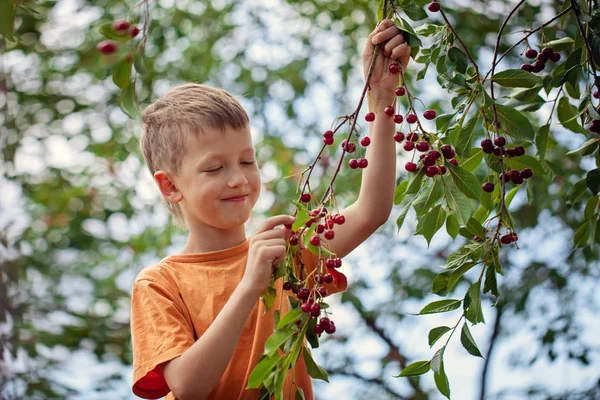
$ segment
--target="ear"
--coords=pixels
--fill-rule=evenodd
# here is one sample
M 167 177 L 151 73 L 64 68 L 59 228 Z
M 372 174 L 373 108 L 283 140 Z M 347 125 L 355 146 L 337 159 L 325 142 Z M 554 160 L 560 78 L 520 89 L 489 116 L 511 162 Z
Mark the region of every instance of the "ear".
M 154 179 L 158 186 L 163 196 L 168 200 L 174 203 L 177 203 L 183 200 L 183 196 L 177 187 L 171 176 L 166 172 L 161 170 L 154 173 Z

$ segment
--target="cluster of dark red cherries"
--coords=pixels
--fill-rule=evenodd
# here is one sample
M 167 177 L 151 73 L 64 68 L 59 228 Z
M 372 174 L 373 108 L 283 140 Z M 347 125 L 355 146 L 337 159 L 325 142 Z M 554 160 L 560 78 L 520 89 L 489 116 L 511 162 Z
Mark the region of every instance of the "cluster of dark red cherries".
M 490 139 L 485 139 L 480 142 L 483 152 L 489 154 L 493 154 L 497 156 L 519 157 L 525 154 L 525 150 L 523 146 L 517 146 L 513 148 L 505 148 L 506 140 L 503 136 L 498 136 L 493 141 Z M 524 180 L 531 178 L 533 175 L 532 169 L 526 168 L 521 171 L 513 170 L 500 175 L 500 181 L 509 182 L 516 184 L 522 184 Z M 482 185 L 482 190 L 489 193 L 493 192 L 495 186 L 492 182 L 487 182 Z
M 284 290 L 291 290 L 302 302 L 300 307 L 303 312 L 309 313 L 311 317 L 316 318 L 320 316 L 321 312 L 321 308 L 319 300 L 327 296 L 327 289 L 322 285 L 325 283 L 331 283 L 335 280 L 331 271 L 342 266 L 342 259 L 335 257 L 331 257 L 325 260 L 325 265 L 328 271 L 325 275 L 319 271 L 314 277 L 315 282 L 318 286 L 311 289 L 304 287 L 298 282 L 293 283 L 289 281 L 284 282 L 283 287 Z M 327 208 L 323 207 L 319 209 L 314 209 L 309 212 L 309 219 L 305 222 L 304 229 L 310 228 L 313 224 L 317 224 L 313 235 L 310 239 L 310 244 L 318 247 L 321 243 L 321 236 L 329 241 L 335 237 L 334 226 L 345 224 L 345 217 L 340 214 L 332 214 L 328 213 Z M 333 321 L 324 316 L 314 327 L 314 332 L 319 335 L 324 332 L 330 334 L 334 333 L 336 329 Z M 299 228 L 299 232 L 292 232 L 289 241 L 290 245 L 295 246 L 299 245 L 299 236 L 301 232 Z M 299 200 L 304 203 L 310 203 L 312 196 L 308 193 L 303 193 Z M 292 225 L 286 225 L 287 229 L 291 229 Z
M 139 34 L 140 30 L 137 26 L 132 24 L 125 20 L 118 20 L 113 22 L 111 26 L 114 31 L 118 34 L 124 37 L 129 36 L 130 38 L 134 38 Z M 105 40 L 99 43 L 98 43 L 96 47 L 99 52 L 104 55 L 110 55 L 118 51 L 118 45 L 115 41 L 111 40 Z
M 525 53 L 525 57 L 529 59 L 533 59 L 537 60 L 530 64 L 529 63 L 525 63 L 521 65 L 520 69 L 526 71 L 536 73 L 541 71 L 545 69 L 545 66 L 548 61 L 557 62 L 561 59 L 560 53 L 554 51 L 552 47 L 548 46 L 543 48 L 539 54 L 535 49 L 528 49 Z
M 513 242 L 514 242 L 518 241 L 518 237 L 517 233 L 513 232 L 509 232 L 501 236 L 500 241 L 502 244 L 507 245 Z M 478 236 L 475 236 L 474 239 L 475 242 L 481 242 L 484 240 Z

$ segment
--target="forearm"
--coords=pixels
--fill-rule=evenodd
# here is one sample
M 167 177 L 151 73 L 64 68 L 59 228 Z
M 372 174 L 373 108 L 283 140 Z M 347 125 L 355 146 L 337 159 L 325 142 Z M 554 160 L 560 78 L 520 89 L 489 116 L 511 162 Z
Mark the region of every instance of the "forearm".
M 203 335 L 187 350 L 179 357 L 168 363 L 164 369 L 164 374 L 169 386 L 178 399 L 182 400 L 193 399 L 204 399 L 210 394 L 220 379 L 231 359 L 244 326 L 258 298 L 258 294 L 241 283 L 233 293 L 214 321 Z
M 383 112 L 384 107 L 391 105 L 394 99 L 394 93 L 375 93 L 371 92 L 373 112 L 377 113 L 375 121 L 369 124 L 369 135 L 372 143 L 366 148 L 366 156 L 369 166 L 362 171 L 362 181 L 358 201 L 362 209 L 369 213 L 372 218 L 382 223 L 387 220 L 392 209 L 396 180 L 396 147 L 393 138 L 395 127 L 394 119 Z

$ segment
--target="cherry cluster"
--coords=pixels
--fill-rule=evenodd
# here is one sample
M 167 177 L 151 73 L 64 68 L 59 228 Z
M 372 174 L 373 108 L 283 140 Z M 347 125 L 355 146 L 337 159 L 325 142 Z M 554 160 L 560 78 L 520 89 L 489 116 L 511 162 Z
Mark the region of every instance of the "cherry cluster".
M 554 51 L 552 47 L 548 46 L 548 47 L 543 48 L 539 54 L 535 49 L 528 49 L 525 53 L 525 57 L 529 59 L 536 59 L 536 61 L 530 64 L 526 63 L 522 64 L 520 68 L 522 70 L 535 73 L 539 72 L 545 69 L 545 66 L 548 61 L 557 62 L 561 59 L 560 53 Z
M 137 26 L 132 24 L 125 20 L 117 20 L 112 23 L 112 29 L 119 35 L 126 37 L 134 38 L 139 34 L 140 30 Z M 118 45 L 115 41 L 111 40 L 105 40 L 99 43 L 98 43 L 96 47 L 99 52 L 104 55 L 110 55 L 118 51 Z
M 299 300 L 303 301 L 300 307 L 304 313 L 309 313 L 312 318 L 320 317 L 321 311 L 320 301 L 328 294 L 327 289 L 322 285 L 325 283 L 332 283 L 334 279 L 332 271 L 342 266 L 342 259 L 335 257 L 331 257 L 325 260 L 325 265 L 328 272 L 323 275 L 319 269 L 313 278 L 316 286 L 311 289 L 305 287 L 299 282 L 286 281 L 283 285 L 284 290 L 291 291 L 296 295 Z M 321 243 L 321 234 L 325 239 L 330 240 L 334 238 L 335 234 L 333 229 L 335 225 L 343 225 L 345 222 L 345 217 L 340 214 L 330 214 L 325 207 L 318 209 L 314 209 L 309 212 L 309 218 L 298 232 L 292 232 L 289 241 L 290 245 L 295 246 L 299 245 L 299 239 L 304 229 L 310 228 L 313 224 L 317 224 L 313 235 L 310 239 L 310 244 L 318 247 Z M 314 327 L 314 332 L 319 335 L 324 332 L 331 334 L 336 330 L 334 322 L 324 316 Z M 308 192 L 301 195 L 300 201 L 308 204 L 311 200 L 311 196 Z M 292 228 L 289 224 L 286 228 Z

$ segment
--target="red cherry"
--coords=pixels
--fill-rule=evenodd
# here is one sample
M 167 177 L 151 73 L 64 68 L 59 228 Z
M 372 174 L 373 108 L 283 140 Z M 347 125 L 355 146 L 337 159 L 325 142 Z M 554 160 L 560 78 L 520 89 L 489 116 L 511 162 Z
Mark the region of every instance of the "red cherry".
M 301 196 L 300 201 L 304 203 L 306 203 L 310 202 L 311 198 L 311 197 L 310 193 L 303 193 Z
M 132 38 L 136 37 L 139 34 L 140 30 L 137 26 L 133 25 L 129 27 L 128 32 L 129 36 Z
M 310 240 L 310 244 L 314 246 L 319 246 L 320 244 L 320 238 L 317 236 L 312 236 Z
M 527 58 L 531 59 L 535 59 L 537 57 L 538 53 L 535 49 L 530 49 L 526 51 L 525 56 Z
M 439 167 L 440 173 L 440 175 L 445 175 L 447 171 L 447 168 L 446 167 L 442 165 L 442 166 Z
M 96 47 L 99 52 L 104 55 L 109 55 L 114 53 L 118 50 L 118 46 L 117 43 L 111 40 L 106 40 L 99 43 L 98 43 Z
M 324 235 L 325 239 L 330 240 L 334 238 L 335 234 L 333 230 L 327 230 Z
M 394 108 L 390 106 L 386 106 L 384 109 L 384 113 L 389 116 L 393 116 L 395 112 Z
M 289 241 L 290 245 L 294 246 L 298 245 L 299 241 L 299 239 L 295 236 L 290 236 Z
M 424 118 L 428 120 L 432 120 L 436 118 L 436 113 L 434 110 L 430 109 L 428 110 L 426 110 L 423 114 Z
M 311 315 L 315 317 L 318 317 L 320 314 L 320 307 L 319 303 L 313 303 L 311 307 Z
M 404 119 L 402 115 L 400 114 L 396 114 L 395 116 L 394 114 L 394 119 L 393 119 L 396 124 L 400 124 L 402 123 Z
M 320 295 L 323 297 L 326 297 L 328 293 L 326 288 L 324 287 L 320 287 L 318 290 Z
M 440 149 L 445 158 L 448 159 L 452 158 L 455 156 L 455 152 L 451 145 L 445 144 L 446 145 L 442 145 Z
M 330 138 L 324 138 L 323 141 L 325 145 L 332 145 L 334 142 L 334 138 L 332 137 L 328 137 Z
M 407 151 L 411 151 L 413 150 L 415 146 L 414 142 L 408 141 L 406 141 L 403 146 L 404 150 Z
M 125 20 L 116 20 L 118 21 L 114 21 L 111 26 L 112 26 L 113 30 L 122 33 L 126 32 L 130 26 L 130 23 Z
M 395 74 L 399 73 L 400 69 L 399 65 L 396 63 L 391 63 L 388 68 L 390 73 Z
M 450 163 L 456 166 L 458 166 L 459 165 L 457 160 L 453 158 L 454 159 L 450 159 L 449 162 Z
M 307 302 L 303 302 L 300 307 L 301 311 L 307 313 L 311 311 L 311 304 Z
M 329 268 L 335 268 L 335 259 L 327 259 L 326 262 L 326 267 Z
M 324 282 L 327 283 L 332 283 L 334 279 L 333 280 L 333 275 L 331 274 L 325 274 L 324 277 Z
M 487 182 L 482 185 L 483 192 L 484 191 L 488 193 L 489 193 L 493 192 L 495 186 L 494 184 L 490 182 Z
M 593 97 L 597 99 L 600 98 L 600 94 L 598 90 L 595 90 L 593 93 Z
M 334 132 L 330 130 L 328 130 L 324 132 L 323 135 L 324 138 L 333 138 L 334 134 Z
M 408 114 L 406 117 L 406 121 L 410 124 L 412 124 L 416 122 L 417 120 L 417 116 L 414 114 Z
M 549 60 L 553 62 L 557 62 L 560 61 L 561 57 L 560 53 L 556 52 L 554 52 L 549 58 Z
M 420 152 L 425 152 L 429 150 L 429 143 L 425 142 L 426 141 L 421 141 L 416 144 L 416 149 Z
M 429 11 L 433 12 L 437 12 L 440 11 L 441 7 L 440 3 L 436 2 L 437 1 L 432 1 L 428 6 Z
M 373 112 L 369 112 L 365 115 L 365 119 L 367 122 L 371 122 L 375 120 L 375 114 Z
M 325 226 L 322 224 L 318 224 L 316 230 L 317 233 L 320 234 L 324 232 L 325 230 Z
M 504 137 L 500 136 L 494 139 L 494 144 L 499 147 L 503 147 L 506 143 L 506 139 Z
M 399 143 L 403 141 L 405 137 L 403 133 L 401 132 L 396 132 L 394 135 L 394 140 Z
M 334 217 L 334 222 L 339 225 L 341 225 L 345 223 L 345 216 L 340 214 L 339 214 Z
M 335 264 L 335 268 L 340 268 L 342 265 L 342 260 L 340 258 L 336 258 L 335 260 L 334 258 Z
M 428 166 L 425 173 L 427 177 L 432 177 L 438 174 L 439 172 L 439 170 L 437 166 Z
M 436 160 L 442 157 L 441 156 L 440 152 L 439 152 L 435 150 L 431 150 L 427 155 L 435 160 Z
M 325 332 L 328 334 L 332 334 L 335 333 L 336 329 L 335 325 L 334 325 L 333 321 L 331 321 L 328 327 L 325 328 Z
M 361 139 L 360 143 L 363 147 L 367 147 L 371 143 L 371 139 L 368 137 L 366 136 Z
M 408 162 L 405 164 L 405 168 L 408 172 L 412 172 L 416 171 L 417 167 L 418 166 L 414 163 L 412 162 Z
M 507 245 L 513 242 L 513 238 L 512 234 L 506 234 L 502 236 L 500 240 L 501 243 Z
M 359 160 L 358 158 L 358 168 L 364 169 L 365 168 L 368 166 L 368 160 L 364 158 L 360 158 Z
M 395 90 L 396 97 L 397 96 L 403 96 L 405 93 L 405 88 L 403 87 L 397 87 Z
M 297 297 L 301 300 L 307 300 L 310 294 L 310 290 L 307 288 L 302 288 L 297 291 Z
M 525 63 L 521 65 L 520 69 L 529 72 L 533 72 L 533 68 L 531 64 L 530 64 Z
M 358 168 L 358 161 L 355 159 L 351 159 L 348 164 L 351 169 L 355 169 Z
M 288 291 L 292 289 L 292 283 L 288 281 L 286 281 L 285 283 L 284 281 L 283 288 L 284 290 Z
M 324 329 L 321 325 L 317 323 L 313 328 L 314 333 L 318 334 L 322 334 L 324 330 Z
M 532 177 L 533 175 L 532 169 L 526 168 L 520 172 L 520 177 L 524 179 L 528 179 Z

